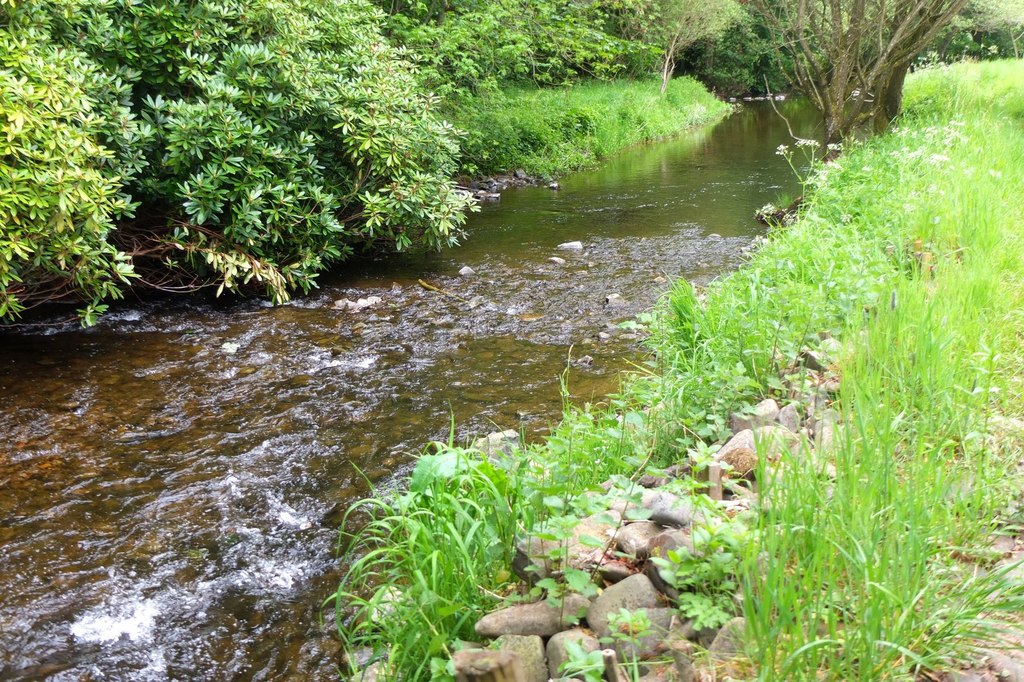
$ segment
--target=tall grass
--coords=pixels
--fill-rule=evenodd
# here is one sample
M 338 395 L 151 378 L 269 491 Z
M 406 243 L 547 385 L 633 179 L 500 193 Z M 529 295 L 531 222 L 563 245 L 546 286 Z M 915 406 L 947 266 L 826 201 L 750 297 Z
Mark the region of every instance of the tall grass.
M 589 167 L 601 159 L 629 146 L 675 134 L 686 128 L 712 122 L 728 111 L 728 106 L 715 98 L 700 84 L 689 78 L 673 79 L 664 95 L 657 81 L 588 82 L 564 88 L 511 89 L 464 100 L 449 111 L 453 124 L 467 134 L 463 142 L 462 172 L 468 175 L 483 175 L 522 169 L 535 177 L 550 177 Z

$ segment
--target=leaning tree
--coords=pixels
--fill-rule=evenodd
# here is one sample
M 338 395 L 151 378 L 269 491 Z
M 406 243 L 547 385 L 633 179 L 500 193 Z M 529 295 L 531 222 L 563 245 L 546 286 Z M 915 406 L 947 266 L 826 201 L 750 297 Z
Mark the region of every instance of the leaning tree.
M 969 0 L 749 0 L 749 5 L 762 15 L 777 39 L 776 44 L 791 72 L 790 77 L 810 98 L 824 118 L 824 144 L 839 143 L 857 130 L 869 127 L 879 132 L 884 131 L 901 110 L 904 80 L 914 59 L 963 8 Z

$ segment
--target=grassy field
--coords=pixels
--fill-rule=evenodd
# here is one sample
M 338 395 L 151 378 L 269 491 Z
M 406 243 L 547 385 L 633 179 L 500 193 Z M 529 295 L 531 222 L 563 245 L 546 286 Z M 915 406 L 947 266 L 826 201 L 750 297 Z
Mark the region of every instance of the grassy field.
M 659 81 L 589 82 L 562 88 L 507 90 L 466 100 L 448 111 L 454 126 L 465 132 L 461 172 L 471 177 L 521 169 L 535 177 L 553 177 L 594 165 L 597 161 L 626 147 L 676 134 L 686 128 L 710 123 L 728 112 L 728 106 L 714 97 L 700 84 L 690 78 L 677 78 L 662 95 Z
M 835 448 L 759 471 L 758 511 L 728 524 L 744 545 L 733 570 L 743 599 L 718 603 L 747 618 L 748 676 L 761 680 L 915 680 L 920 672 L 950 669 L 999 634 L 1005 615 L 1023 609 L 1022 588 L 993 567 L 992 535 L 1019 531 L 1021 434 L 1013 429 L 1024 412 L 1021 380 L 1024 361 L 1024 241 L 1020 237 L 1024 200 L 1024 65 L 1015 62 L 966 65 L 917 74 L 908 85 L 907 112 L 894 133 L 847 148 L 838 161 L 806 178 L 810 197 L 795 225 L 778 228 L 742 269 L 698 292 L 682 281 L 647 320 L 655 355 L 606 405 L 566 406 L 565 419 L 548 440 L 495 465 L 473 452 L 440 444 L 420 463 L 404 497 L 369 501 L 351 513 L 356 526 L 367 508 L 384 509 L 364 533 L 342 539 L 353 556 L 363 556 L 333 600 L 346 644 L 390 651 L 390 670 L 400 680 L 441 675 L 455 640 L 472 637 L 472 622 L 509 592 L 513 534 L 543 525 L 553 538 L 589 512 L 583 493 L 605 479 L 688 459 L 700 466 L 728 434 L 726 416 L 769 395 L 782 400 L 803 389 L 795 358 L 830 337 L 842 344 L 833 369 L 842 381 L 832 406 L 843 418 Z M 592 589 L 575 575 L 555 591 Z

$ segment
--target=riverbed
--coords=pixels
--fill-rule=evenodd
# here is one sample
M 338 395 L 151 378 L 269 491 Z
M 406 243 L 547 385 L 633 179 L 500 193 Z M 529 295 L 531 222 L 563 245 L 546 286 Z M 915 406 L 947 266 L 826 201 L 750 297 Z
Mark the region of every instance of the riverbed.
M 121 304 L 90 330 L 62 324 L 0 334 L 0 436 L 0 680 L 222 680 L 335 679 L 330 622 L 321 625 L 319 605 L 336 584 L 340 568 L 334 552 L 341 509 L 375 486 L 398 486 L 424 443 L 512 428 L 538 439 L 560 417 L 560 376 L 570 363 L 569 386 L 574 401 L 599 401 L 616 387 L 619 373 L 645 358 L 641 338 L 618 325 L 646 309 L 679 277 L 701 285 L 743 263 L 744 249 L 765 229 L 752 219 L 753 211 L 782 194 L 796 195 L 797 181 L 776 147 L 790 141 L 786 124 L 766 103 L 752 103 L 715 126 L 624 152 L 593 171 L 562 179 L 558 191 L 540 187 L 511 190 L 470 218 L 465 244 L 443 252 L 358 261 L 320 280 L 320 290 L 279 307 L 260 300 L 162 300 Z M 796 102 L 780 103 L 795 131 L 810 137 L 811 113 Z M 580 250 L 559 250 L 558 245 L 580 240 Z

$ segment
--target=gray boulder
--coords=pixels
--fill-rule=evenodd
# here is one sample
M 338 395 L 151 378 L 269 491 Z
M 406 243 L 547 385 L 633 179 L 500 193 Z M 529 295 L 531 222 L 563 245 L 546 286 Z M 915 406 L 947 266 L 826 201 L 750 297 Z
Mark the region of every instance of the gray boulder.
M 545 657 L 544 645 L 540 636 L 504 635 L 495 640 L 495 644 L 499 650 L 508 651 L 516 655 L 520 662 L 523 674 L 523 682 L 547 682 L 549 678 Z
M 545 540 L 530 536 L 519 540 L 512 566 L 514 573 L 528 582 L 559 574 L 567 563 L 570 567 L 588 571 L 600 564 L 604 558 L 603 548 L 594 546 L 595 540 L 610 543 L 613 539 L 621 516 L 613 510 L 581 519 L 574 529 L 572 535 L 564 542 Z
M 659 655 L 665 652 L 669 631 L 675 612 L 672 608 L 661 607 L 644 609 L 650 624 L 649 634 L 622 641 L 617 641 L 613 646 L 621 661 L 627 662 L 634 660 L 645 660 Z
M 592 652 L 601 648 L 599 641 L 587 630 L 577 628 L 557 633 L 550 638 L 546 647 L 548 671 L 551 679 L 559 679 L 561 675 L 560 669 L 563 664 L 570 659 L 565 644 L 570 641 L 577 643 L 584 652 Z
M 475 628 L 477 635 L 488 638 L 494 638 L 504 635 L 515 635 L 548 637 L 572 626 L 585 616 L 590 605 L 589 601 L 580 595 L 570 594 L 565 597 L 560 605 L 554 606 L 544 601 L 508 607 L 488 614 L 477 622 Z
M 781 409 L 776 417 L 776 421 L 782 426 L 795 433 L 800 430 L 802 420 L 797 403 L 789 403 Z
M 737 616 L 725 624 L 715 637 L 708 650 L 713 659 L 726 660 L 744 654 L 744 644 L 746 625 L 745 619 Z
M 649 521 L 642 521 L 624 525 L 616 534 L 616 543 L 620 552 L 638 559 L 645 559 L 648 555 L 648 549 L 650 541 L 664 530 L 660 525 Z
M 605 589 L 590 606 L 587 616 L 588 624 L 599 637 L 610 636 L 609 615 L 623 608 L 632 611 L 640 609 L 652 609 L 660 607 L 664 599 L 644 574 L 635 574 Z
M 742 412 L 734 413 L 730 419 L 730 427 L 733 433 L 749 429 L 752 429 L 772 423 L 776 418 L 780 411 L 779 406 L 775 400 L 768 398 L 755 405 L 752 412 Z
M 640 504 L 651 512 L 649 521 L 665 526 L 679 528 L 687 527 L 692 523 L 694 516 L 692 505 L 689 501 L 666 491 L 654 489 L 656 490 L 644 490 Z

